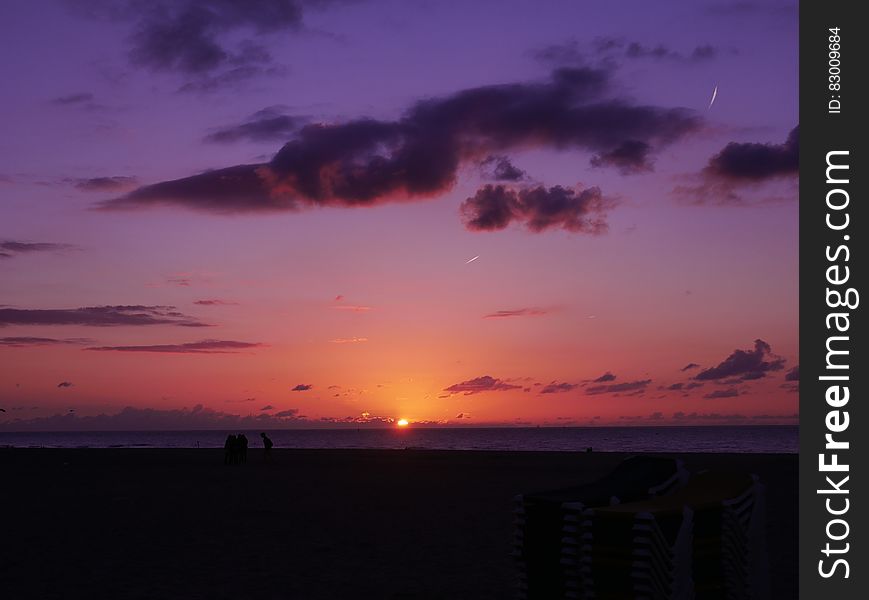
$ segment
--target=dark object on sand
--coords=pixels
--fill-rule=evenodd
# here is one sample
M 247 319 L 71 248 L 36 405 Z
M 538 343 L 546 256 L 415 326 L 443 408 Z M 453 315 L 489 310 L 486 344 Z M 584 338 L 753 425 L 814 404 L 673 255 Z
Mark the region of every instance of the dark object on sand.
M 226 465 L 235 463 L 237 442 L 235 435 L 231 434 L 227 436 L 224 447 L 225 450 L 224 461 L 225 466 Z
M 238 458 L 238 462 L 243 464 L 247 462 L 248 439 L 246 437 L 243 433 L 239 433 L 236 438 L 237 444 Z
M 693 477 L 685 487 L 669 495 L 638 502 L 598 508 L 585 508 L 573 514 L 573 528 L 562 543 L 562 563 L 565 567 L 567 596 L 578 598 L 604 597 L 681 599 L 702 598 L 716 599 L 739 598 L 754 600 L 769 599 L 768 567 L 766 560 L 763 490 L 756 477 L 741 473 L 707 472 Z
M 264 461 L 271 461 L 271 450 L 273 446 L 272 441 L 264 432 L 260 434 L 263 441 L 264 449 Z
M 632 457 L 624 461 L 612 472 L 599 480 L 584 485 L 538 493 L 516 496 L 516 538 L 514 544 L 520 570 L 520 596 L 528 599 L 563 598 L 567 592 L 565 572 L 561 562 L 566 512 L 563 505 L 571 503 L 573 512 L 580 507 L 596 507 L 647 499 L 651 496 L 665 494 L 687 482 L 688 474 L 681 462 L 675 459 L 650 457 Z
M 668 467 L 673 474 L 660 484 L 648 487 L 643 498 L 636 497 L 644 485 L 669 473 L 666 463 L 640 462 L 630 458 L 609 475 L 589 485 L 522 497 L 522 504 L 517 513 L 518 554 L 523 571 L 520 597 L 529 598 L 645 598 L 666 600 L 721 599 L 767 600 L 770 596 L 769 568 L 767 564 L 764 490 L 754 475 L 729 472 L 701 472 L 684 484 L 686 474 L 681 465 Z M 607 501 L 607 489 L 614 493 Z

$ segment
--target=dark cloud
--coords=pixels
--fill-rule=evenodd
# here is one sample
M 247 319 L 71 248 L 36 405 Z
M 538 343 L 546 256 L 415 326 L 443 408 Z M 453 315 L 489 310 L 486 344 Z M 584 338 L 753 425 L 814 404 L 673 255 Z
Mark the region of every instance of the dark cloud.
M 138 326 L 167 324 L 185 327 L 205 327 L 209 325 L 176 311 L 174 307 L 169 306 L 120 305 L 118 306 L 101 306 L 65 309 L 28 309 L 0 308 L 0 327 L 11 325 L 74 325 L 97 326 Z
M 284 211 L 317 206 L 367 206 L 432 197 L 453 188 L 460 168 L 507 149 L 536 147 L 560 150 L 577 149 L 604 155 L 618 148 L 627 141 L 642 142 L 659 149 L 698 129 L 702 121 L 687 109 L 635 105 L 623 99 L 608 97 L 609 72 L 595 69 L 559 69 L 546 82 L 487 86 L 465 90 L 447 97 L 417 102 L 397 121 L 358 119 L 333 125 L 310 124 L 302 128 L 268 163 L 239 165 L 147 186 L 98 205 L 104 209 L 142 208 L 163 204 L 219 213 Z M 583 230 L 596 228 L 576 214 L 578 208 L 589 210 L 599 205 L 600 192 L 594 188 L 580 192 L 560 188 L 525 190 L 511 208 L 510 217 L 525 220 L 529 228 L 540 230 L 557 225 Z M 534 219 L 560 204 L 567 215 L 558 214 L 552 222 Z M 512 212 L 523 208 L 527 214 Z
M 705 171 L 708 176 L 719 178 L 749 182 L 754 182 L 771 178 L 797 176 L 799 164 L 799 125 L 792 130 L 783 144 L 739 143 L 732 142 L 710 159 Z
M 303 2 L 299 0 L 250 0 L 242 3 L 231 0 L 156 0 L 149 2 L 130 0 L 118 2 L 106 0 L 70 3 L 75 10 L 88 17 L 131 24 L 129 59 L 133 64 L 157 72 L 177 72 L 188 78 L 187 89 L 205 90 L 214 89 L 230 81 L 250 78 L 274 68 L 272 56 L 260 41 L 273 34 L 297 31 L 302 27 L 303 5 L 311 6 L 322 5 L 327 2 Z
M 578 384 L 575 384 L 563 382 L 559 383 L 554 381 L 549 384 L 545 385 L 540 392 L 542 394 L 547 394 L 568 392 L 573 390 L 578 387 Z
M 163 409 L 127 407 L 115 414 L 102 414 L 94 416 L 78 416 L 74 412 L 32 419 L 16 419 L 2 423 L 3 428 L 20 431 L 61 431 L 66 430 L 89 431 L 194 430 L 206 430 L 223 429 L 236 431 L 248 428 L 253 429 L 279 428 L 291 424 L 297 424 L 302 418 L 298 416 L 298 410 L 291 409 L 274 414 L 263 413 L 244 416 L 222 412 L 196 405 L 191 409 Z
M 175 344 L 168 344 L 128 346 L 107 346 L 86 348 L 90 351 L 146 352 L 151 353 L 194 354 L 221 354 L 236 353 L 241 350 L 262 347 L 262 343 L 255 343 L 221 340 L 202 340 L 204 341 Z
M 513 385 L 487 375 L 462 382 L 451 386 L 444 389 L 444 391 L 455 393 L 462 393 L 465 395 L 470 395 L 484 392 L 497 391 L 503 391 L 520 388 L 522 386 Z
M 100 177 L 74 180 L 74 185 L 77 189 L 90 192 L 120 192 L 134 188 L 138 182 L 135 177 L 123 176 L 110 176 L 108 177 Z
M 532 308 L 524 308 L 508 310 L 499 310 L 493 313 L 488 314 L 483 317 L 485 319 L 492 319 L 529 316 L 540 316 L 548 314 L 551 311 L 541 308 Z
M 220 128 L 208 135 L 205 140 L 209 142 L 220 143 L 229 143 L 244 140 L 259 142 L 266 141 L 284 141 L 293 135 L 305 121 L 301 118 L 283 114 L 281 107 L 268 107 L 253 114 L 249 119 L 242 123 Z
M 693 177 L 693 182 L 677 186 L 674 190 L 675 195 L 695 204 L 707 204 L 738 205 L 746 203 L 745 190 L 753 190 L 761 184 L 781 180 L 794 180 L 798 177 L 799 157 L 799 125 L 790 132 L 784 144 L 746 143 L 731 142 L 709 160 L 707 166 L 697 175 Z
M 275 409 L 275 407 L 271 405 L 266 405 L 261 408 L 260 411 L 270 411 Z
M 299 384 L 297 385 L 290 390 L 292 391 L 307 391 L 312 389 L 314 385 L 308 384 Z
M 738 381 L 744 381 L 762 378 L 769 372 L 783 370 L 785 359 L 772 354 L 770 345 L 761 339 L 757 339 L 754 343 L 754 350 L 735 350 L 723 361 L 714 367 L 703 370 L 693 378 L 700 381 L 734 378 Z
M 616 375 L 615 375 L 610 372 L 607 372 L 592 381 L 596 383 L 603 383 L 613 381 L 616 379 Z
M 51 99 L 51 103 L 58 105 L 87 105 L 93 102 L 94 98 L 93 94 L 89 93 L 75 93 Z
M 682 390 L 685 384 L 680 382 L 676 383 L 674 383 L 666 387 L 667 390 Z
M 644 142 L 629 140 L 607 153 L 592 157 L 591 164 L 595 167 L 614 167 L 622 174 L 626 175 L 652 171 L 653 167 L 649 156 L 652 149 L 650 145 Z
M 586 387 L 585 394 L 593 395 L 609 393 L 640 392 L 644 391 L 651 382 L 651 378 L 645 380 L 641 380 L 616 384 L 608 384 Z
M 74 383 L 67 381 L 63 381 L 59 383 L 58 383 L 56 387 L 59 388 L 66 388 L 73 387 Z
M 682 372 L 687 371 L 693 369 L 699 368 L 701 366 L 698 364 L 693 362 L 686 365 L 682 368 L 680 369 Z
M 785 381 L 799 381 L 799 365 L 796 366 L 789 370 L 785 375 Z
M 539 61 L 556 65 L 578 65 L 587 64 L 590 59 L 598 59 L 614 68 L 619 61 L 640 59 L 657 60 L 664 60 L 681 63 L 694 63 L 706 61 L 715 58 L 719 55 L 719 49 L 709 44 L 698 45 L 686 53 L 671 48 L 663 44 L 648 45 L 622 38 L 608 37 L 597 37 L 590 45 L 583 45 L 576 39 L 570 39 L 563 43 L 545 46 L 533 52 L 532 56 Z
M 606 232 L 608 228 L 605 219 L 606 210 L 612 203 L 603 197 L 599 188 L 594 187 L 579 191 L 559 186 L 549 188 L 541 187 L 516 190 L 500 185 L 488 185 L 478 190 L 475 196 L 466 199 L 460 207 L 465 225 L 470 231 L 490 231 L 503 230 L 513 222 L 523 224 L 530 231 L 537 233 L 552 229 L 562 229 L 576 233 L 600 234 Z
M 707 399 L 711 399 L 730 398 L 739 396 L 739 392 L 737 388 L 728 388 L 713 391 L 702 396 Z
M 69 244 L 38 242 L 26 242 L 7 240 L 5 241 L 0 241 L 0 259 L 7 258 L 12 258 L 19 255 L 43 252 L 64 252 L 77 249 L 74 245 Z
M 91 343 L 92 340 L 85 338 L 73 338 L 61 339 L 38 337 L 2 337 L 0 340 L 0 347 L 20 347 L 43 346 L 76 345 Z
M 515 182 L 520 181 L 526 178 L 526 172 L 513 165 L 509 158 L 502 156 L 488 156 L 481 164 L 485 174 L 489 179 L 493 179 L 497 181 L 506 181 Z
M 205 306 L 221 306 L 238 305 L 238 303 L 219 299 L 200 299 L 194 301 L 194 305 Z

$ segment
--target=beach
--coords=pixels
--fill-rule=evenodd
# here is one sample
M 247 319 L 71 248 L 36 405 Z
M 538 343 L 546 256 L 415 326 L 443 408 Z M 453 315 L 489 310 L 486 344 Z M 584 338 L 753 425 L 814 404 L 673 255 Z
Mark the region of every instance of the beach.
M 443 451 L 423 450 L 274 450 L 271 463 L 264 462 L 261 448 L 250 449 L 247 465 L 224 465 L 222 449 L 0 449 L 2 488 L 0 500 L 0 595 L 6 598 L 225 599 L 508 599 L 516 597 L 517 573 L 511 551 L 513 497 L 517 494 L 576 484 L 602 476 L 628 455 L 616 453 Z M 797 455 L 745 454 L 679 454 L 690 470 L 735 469 L 757 474 L 766 487 L 772 595 L 776 600 L 797 598 Z

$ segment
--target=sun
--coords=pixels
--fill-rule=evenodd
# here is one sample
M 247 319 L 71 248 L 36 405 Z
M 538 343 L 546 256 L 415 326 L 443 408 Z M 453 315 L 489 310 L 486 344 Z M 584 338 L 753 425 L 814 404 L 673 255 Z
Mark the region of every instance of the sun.
M 399 419 L 396 424 L 397 424 L 398 427 L 407 427 L 409 424 L 408 420 L 404 419 Z

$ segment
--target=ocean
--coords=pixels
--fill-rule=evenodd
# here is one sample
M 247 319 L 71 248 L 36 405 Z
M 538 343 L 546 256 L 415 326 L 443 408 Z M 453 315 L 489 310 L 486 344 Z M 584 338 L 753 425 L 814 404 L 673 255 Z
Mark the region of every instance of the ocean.
M 434 449 L 457 450 L 554 451 L 584 451 L 590 446 L 594 451 L 615 452 L 703 452 L 726 453 L 798 453 L 798 426 L 734 426 L 636 427 L 430 428 L 266 430 L 277 448 L 332 449 Z M 0 432 L 0 447 L 104 448 L 222 448 L 227 434 L 238 432 L 198 430 L 191 431 Z M 245 431 L 253 449 L 261 447 L 259 431 Z

